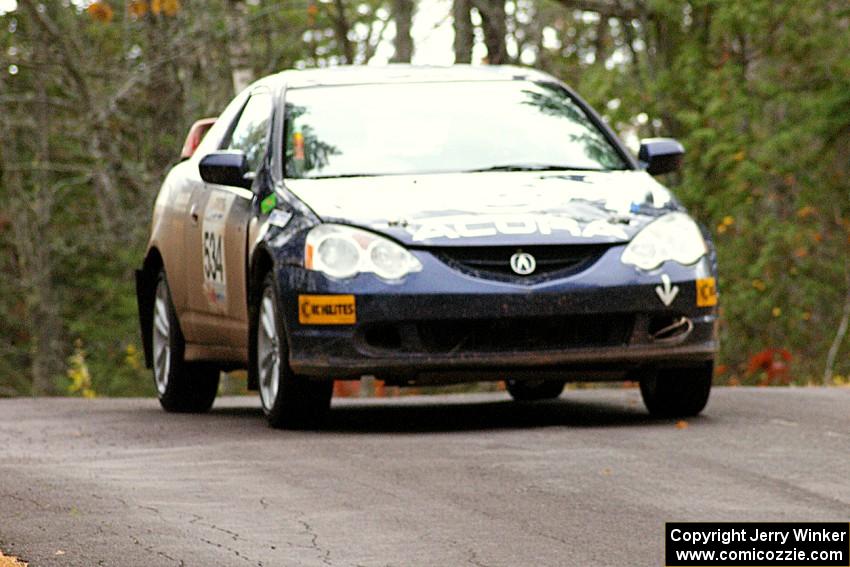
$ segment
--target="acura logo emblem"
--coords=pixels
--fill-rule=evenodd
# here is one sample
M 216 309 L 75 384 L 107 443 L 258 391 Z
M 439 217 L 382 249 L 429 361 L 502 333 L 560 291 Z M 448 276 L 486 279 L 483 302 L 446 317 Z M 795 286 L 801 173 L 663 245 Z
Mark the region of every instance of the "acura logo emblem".
M 519 251 L 510 257 L 510 266 L 515 273 L 521 275 L 528 275 L 534 272 L 536 268 L 536 260 L 532 255 L 524 252 Z

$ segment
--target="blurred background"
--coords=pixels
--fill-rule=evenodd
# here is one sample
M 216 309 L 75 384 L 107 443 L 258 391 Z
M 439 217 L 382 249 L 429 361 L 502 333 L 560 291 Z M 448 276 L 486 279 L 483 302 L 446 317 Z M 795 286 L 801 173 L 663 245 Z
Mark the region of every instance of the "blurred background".
M 539 68 L 567 81 L 635 148 L 640 137 L 676 136 L 687 148 L 684 170 L 663 180 L 715 235 L 721 267 L 722 345 L 717 384 L 843 384 L 850 373 L 850 180 L 850 4 L 844 0 L 87 0 L 0 0 L 0 396 L 33 395 L 117 396 L 153 394 L 152 381 L 142 362 L 132 271 L 141 263 L 154 198 L 165 173 L 178 159 L 183 140 L 193 120 L 216 115 L 237 91 L 255 79 L 282 69 L 397 62 L 444 65 L 461 62 L 479 65 L 508 63 Z M 367 382 L 369 392 L 385 392 L 381 385 Z

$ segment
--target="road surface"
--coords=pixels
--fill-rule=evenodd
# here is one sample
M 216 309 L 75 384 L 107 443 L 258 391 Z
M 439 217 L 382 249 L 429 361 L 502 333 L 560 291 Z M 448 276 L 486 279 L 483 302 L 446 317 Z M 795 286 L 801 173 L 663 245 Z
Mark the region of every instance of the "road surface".
M 648 418 L 634 389 L 567 391 L 559 401 L 524 405 L 511 403 L 505 393 L 373 400 L 335 400 L 328 428 L 317 432 L 290 432 L 267 429 L 255 398 L 222 398 L 208 416 L 165 415 L 154 400 L 0 400 L 0 549 L 30 561 L 32 566 L 283 565 L 502 565 L 661 566 L 664 521 L 703 520 L 850 521 L 850 389 L 716 389 L 705 416 L 682 423 Z

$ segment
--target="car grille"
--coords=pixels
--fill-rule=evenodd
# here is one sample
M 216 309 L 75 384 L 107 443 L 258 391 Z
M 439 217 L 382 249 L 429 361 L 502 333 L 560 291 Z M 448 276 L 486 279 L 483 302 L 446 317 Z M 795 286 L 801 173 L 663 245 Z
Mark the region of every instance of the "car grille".
M 440 260 L 458 270 L 483 278 L 530 283 L 556 275 L 568 275 L 588 268 L 600 258 L 611 246 L 610 244 L 580 244 L 573 245 L 509 246 L 485 247 L 442 247 L 428 249 Z M 519 275 L 512 270 L 510 262 L 511 256 L 520 251 L 531 254 L 536 262 L 536 269 L 529 275 Z
M 403 352 L 444 353 L 471 352 L 495 352 L 561 350 L 575 348 L 615 346 L 627 344 L 634 324 L 634 316 L 626 314 L 600 314 L 521 318 L 470 320 L 466 319 L 374 324 L 365 328 L 361 337 L 370 348 Z

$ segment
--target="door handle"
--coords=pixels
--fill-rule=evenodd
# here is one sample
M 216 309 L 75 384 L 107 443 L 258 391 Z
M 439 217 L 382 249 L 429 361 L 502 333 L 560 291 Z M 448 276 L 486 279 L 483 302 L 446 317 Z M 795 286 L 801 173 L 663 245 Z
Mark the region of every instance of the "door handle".
M 193 226 L 195 226 L 198 224 L 199 216 L 197 212 L 197 206 L 194 202 L 191 206 L 189 213 L 191 221 Z

